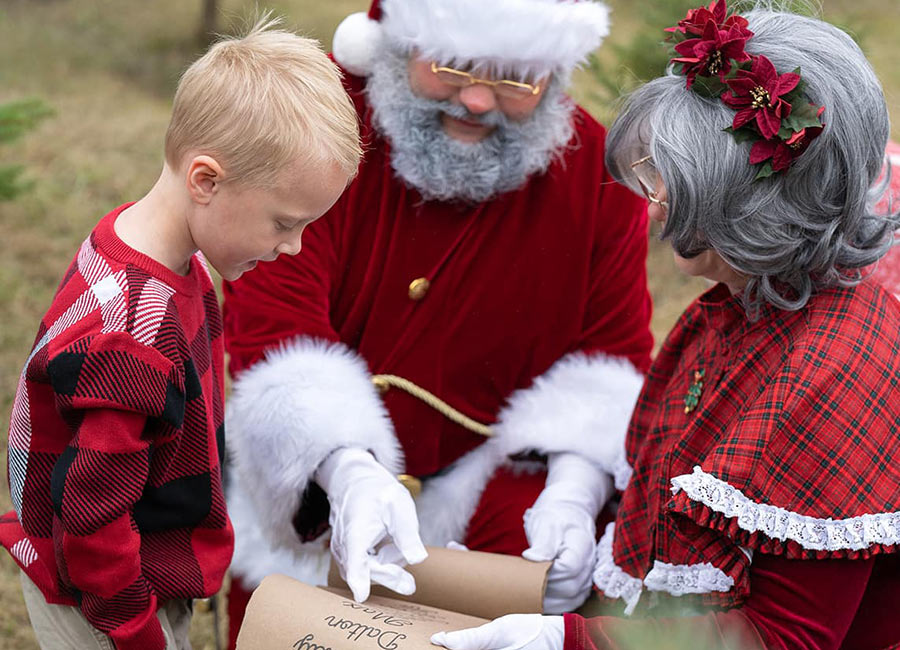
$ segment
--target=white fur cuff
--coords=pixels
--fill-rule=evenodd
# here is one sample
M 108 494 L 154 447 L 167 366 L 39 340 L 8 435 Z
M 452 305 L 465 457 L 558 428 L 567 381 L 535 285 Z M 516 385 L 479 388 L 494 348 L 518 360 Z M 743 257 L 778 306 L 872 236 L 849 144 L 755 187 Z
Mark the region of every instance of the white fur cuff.
M 594 461 L 610 474 L 614 474 L 623 448 L 625 435 L 635 403 L 643 382 L 643 377 L 627 360 L 600 354 L 588 356 L 582 353 L 572 353 L 561 359 L 544 374 L 536 379 L 531 387 L 518 391 L 511 396 L 507 405 L 500 413 L 494 429 L 497 435 L 497 443 L 507 455 L 533 450 L 543 453 L 574 452 Z
M 402 454 L 386 410 L 371 383 L 368 369 L 364 361 L 346 345 L 302 338 L 267 353 L 267 357 L 237 377 L 228 410 L 227 426 L 229 452 L 235 464 L 236 478 L 255 506 L 261 527 L 275 546 L 299 549 L 300 541 L 292 524 L 303 494 L 317 467 L 331 451 L 343 447 L 356 447 L 371 451 L 377 460 L 393 473 L 403 470 Z

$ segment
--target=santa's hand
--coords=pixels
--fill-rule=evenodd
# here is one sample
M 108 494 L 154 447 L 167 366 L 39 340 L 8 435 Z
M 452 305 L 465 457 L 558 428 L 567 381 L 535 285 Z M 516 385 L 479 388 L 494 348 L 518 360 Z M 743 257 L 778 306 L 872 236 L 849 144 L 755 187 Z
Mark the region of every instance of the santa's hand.
M 544 599 L 544 613 L 557 614 L 574 610 L 582 604 L 590 594 L 596 544 L 596 516 L 612 492 L 612 481 L 608 474 L 583 457 L 570 453 L 557 453 L 548 458 L 548 475 L 545 488 L 524 517 L 525 531 L 530 547 L 521 554 L 524 558 L 534 561 L 552 561 Z
M 438 632 L 431 637 L 431 643 L 453 650 L 563 650 L 564 626 L 562 616 L 544 616 L 537 614 L 510 614 L 478 627 L 449 632 Z
M 328 496 L 331 512 L 328 520 L 332 528 L 331 550 L 343 577 L 357 602 L 364 602 L 369 596 L 371 581 L 405 595 L 415 592 L 415 578 L 402 568 L 405 564 L 417 564 L 428 556 L 418 533 L 418 521 L 412 497 L 393 475 L 377 462 L 369 452 L 360 449 L 344 448 L 334 451 L 316 470 L 315 479 Z

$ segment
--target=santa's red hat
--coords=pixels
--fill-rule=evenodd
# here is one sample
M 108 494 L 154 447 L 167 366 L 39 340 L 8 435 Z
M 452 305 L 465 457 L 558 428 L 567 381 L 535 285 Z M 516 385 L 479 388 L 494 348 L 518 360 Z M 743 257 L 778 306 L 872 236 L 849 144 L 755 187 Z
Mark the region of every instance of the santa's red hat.
M 444 62 L 482 60 L 569 71 L 600 45 L 609 30 L 609 10 L 604 4 L 590 0 L 373 0 L 370 11 L 351 14 L 336 29 L 332 48 L 335 60 L 351 73 L 364 76 L 370 72 L 378 44 L 385 38 L 407 51 L 414 49 L 424 57 Z

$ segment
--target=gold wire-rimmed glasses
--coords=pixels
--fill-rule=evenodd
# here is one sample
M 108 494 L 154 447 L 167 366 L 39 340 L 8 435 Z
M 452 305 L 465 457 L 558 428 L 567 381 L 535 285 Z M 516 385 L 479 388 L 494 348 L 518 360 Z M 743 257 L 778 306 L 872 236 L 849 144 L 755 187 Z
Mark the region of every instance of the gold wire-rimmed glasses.
M 630 167 L 634 172 L 643 193 L 649 202 L 656 204 L 665 210 L 668 210 L 669 205 L 667 201 L 661 200 L 658 197 L 659 173 L 653 162 L 652 155 L 647 155 L 631 163 Z
M 498 95 L 512 99 L 521 99 L 539 94 L 541 90 L 541 84 L 533 84 L 506 79 L 494 80 L 475 77 L 468 72 L 448 67 L 438 66 L 436 62 L 431 61 L 431 72 L 442 82 L 452 86 L 461 87 L 477 84 L 484 84 L 492 87 Z

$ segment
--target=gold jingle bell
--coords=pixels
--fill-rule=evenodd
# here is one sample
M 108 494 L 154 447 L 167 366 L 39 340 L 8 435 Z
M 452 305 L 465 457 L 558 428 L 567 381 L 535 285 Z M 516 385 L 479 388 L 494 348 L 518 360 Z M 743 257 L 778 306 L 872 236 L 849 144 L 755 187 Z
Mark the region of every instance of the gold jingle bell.
M 422 481 L 418 478 L 412 475 L 406 474 L 401 474 L 397 476 L 399 481 L 410 493 L 415 500 L 422 492 Z
M 411 282 L 408 289 L 408 295 L 411 300 L 418 301 L 422 300 L 426 295 L 430 288 L 430 281 L 424 277 L 420 277 Z

